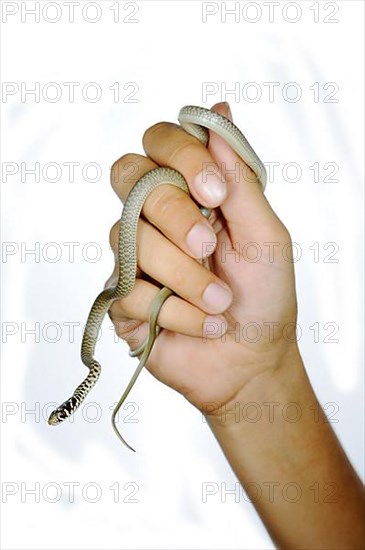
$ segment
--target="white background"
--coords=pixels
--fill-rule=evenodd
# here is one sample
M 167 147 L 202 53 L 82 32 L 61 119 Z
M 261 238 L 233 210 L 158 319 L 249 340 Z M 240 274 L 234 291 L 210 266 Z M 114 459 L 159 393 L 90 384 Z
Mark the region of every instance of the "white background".
M 2 546 L 7 549 L 250 548 L 272 548 L 272 543 L 248 499 L 240 493 L 224 495 L 224 489 L 235 489 L 236 480 L 201 415 L 178 395 L 143 372 L 121 416 L 123 432 L 137 450 L 136 455 L 121 446 L 111 429 L 110 413 L 136 365 L 122 342 L 115 342 L 109 319 L 105 321 L 97 352 L 103 367 L 101 379 L 74 420 L 53 429 L 46 424 L 51 402 L 64 401 L 86 374 L 78 356 L 83 326 L 92 301 L 112 271 L 113 256 L 108 248 L 108 229 L 120 217 L 121 206 L 109 183 L 109 168 L 124 152 L 142 152 L 141 137 L 146 127 L 162 119 L 175 121 L 179 108 L 187 103 L 209 107 L 219 100 L 230 100 L 235 119 L 265 163 L 280 162 L 267 186 L 268 198 L 298 244 L 296 268 L 299 303 L 300 349 L 317 395 L 337 423 L 332 424 L 355 467 L 361 474 L 363 465 L 362 322 L 362 194 L 361 173 L 363 149 L 363 5 L 361 1 L 279 3 L 272 22 L 264 2 L 239 2 L 237 14 L 223 17 L 224 3 L 210 3 L 209 9 L 218 12 L 203 19 L 203 3 L 190 1 L 119 3 L 119 22 L 114 22 L 118 2 L 101 2 L 82 10 L 88 2 L 80 1 L 71 24 L 66 4 L 40 2 L 40 20 L 23 10 L 34 8 L 34 2 L 2 2 L 2 81 L 9 83 L 2 98 L 3 297 L 2 436 Z M 218 491 L 203 501 L 203 484 L 208 482 Z M 82 169 L 86 163 L 98 163 L 100 174 L 90 169 L 83 177 Z M 66 82 L 76 82 L 74 103 L 70 101 Z M 40 162 L 40 178 L 23 173 Z M 40 97 L 20 94 L 40 84 Z M 92 103 L 95 90 L 86 84 L 97 83 L 102 98 Z M 292 168 L 286 163 L 297 163 L 302 173 L 297 182 Z M 66 323 L 78 323 L 71 343 Z M 46 84 L 56 82 L 62 96 L 53 103 L 55 89 Z M 78 162 L 72 182 L 66 163 Z M 207 81 L 215 92 L 205 97 L 202 92 Z M 269 83 L 276 83 L 273 101 L 269 101 Z M 319 163 L 319 181 L 314 181 L 313 163 Z M 79 243 L 71 261 L 70 246 L 63 243 Z M 59 173 L 46 167 L 47 163 L 59 163 Z M 109 88 L 119 82 L 120 98 Z M 71 499 L 68 484 L 78 483 Z M 323 261 L 333 251 L 334 264 Z M 333 163 L 339 168 L 330 181 Z M 39 336 L 26 333 L 35 328 Z M 296 89 L 302 96 L 295 102 Z M 239 94 L 225 94 L 225 88 Z M 33 488 L 39 496 L 26 492 Z

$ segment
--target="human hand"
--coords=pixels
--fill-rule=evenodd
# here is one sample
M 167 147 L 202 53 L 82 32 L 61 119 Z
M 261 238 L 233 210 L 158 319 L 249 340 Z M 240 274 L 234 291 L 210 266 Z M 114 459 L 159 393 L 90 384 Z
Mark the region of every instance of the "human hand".
M 142 343 L 148 333 L 148 319 L 151 303 L 162 285 L 172 289 L 176 295 L 169 298 L 161 310 L 157 323 L 164 329 L 157 338 L 146 367 L 154 376 L 181 393 L 198 408 L 204 410 L 206 404 L 227 405 L 259 381 L 261 389 L 287 363 L 286 358 L 298 355 L 295 337 L 295 327 L 297 311 L 293 266 L 289 233 L 268 204 L 253 173 L 220 137 L 211 132 L 208 149 L 175 124 L 165 122 L 154 125 L 145 132 L 143 142 L 147 157 L 131 154 L 123 156 L 112 167 L 112 186 L 123 203 L 130 190 L 141 176 L 157 166 L 168 166 L 181 172 L 187 181 L 192 196 L 199 204 L 214 209 L 208 223 L 191 197 L 175 187 L 159 186 L 146 201 L 139 224 L 137 242 L 139 271 L 134 289 L 125 299 L 114 302 L 110 314 L 118 334 L 135 349 Z M 113 250 L 117 250 L 119 221 L 111 229 L 110 239 Z M 210 271 L 195 259 L 214 250 L 209 259 Z M 230 117 L 227 104 L 217 104 L 213 110 Z M 208 166 L 210 174 L 214 163 L 220 176 L 207 175 L 203 170 Z M 115 284 L 118 271 L 117 264 L 107 286 Z M 208 410 L 214 415 L 214 406 Z

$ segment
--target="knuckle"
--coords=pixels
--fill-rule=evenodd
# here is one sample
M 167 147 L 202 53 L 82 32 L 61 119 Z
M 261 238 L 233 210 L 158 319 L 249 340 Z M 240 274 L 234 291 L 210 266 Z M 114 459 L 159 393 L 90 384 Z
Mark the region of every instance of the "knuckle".
M 173 220 L 182 219 L 178 215 L 186 206 L 186 198 L 185 193 L 178 189 L 172 187 L 168 185 L 160 186 L 159 192 L 151 195 L 148 204 L 149 215 L 154 219 L 158 220 L 158 224 L 164 226 L 170 226 Z
M 192 159 L 196 158 L 197 149 L 198 145 L 194 142 L 192 142 L 190 136 L 186 136 L 176 147 L 172 149 L 167 159 L 167 163 L 173 166 L 176 165 L 176 160 L 183 157 L 188 159 Z
M 156 136 L 154 135 L 162 130 L 165 130 L 173 124 L 166 122 L 162 121 L 164 122 L 159 122 L 153 125 L 146 130 L 145 131 L 143 135 L 142 141 L 144 146 L 148 144 L 149 140 Z
M 190 267 L 190 263 L 184 258 L 177 262 L 172 268 L 172 278 L 174 282 L 174 286 L 178 289 L 187 292 L 198 288 L 197 281 L 192 277 L 192 273 Z
M 111 172 L 110 176 L 112 188 L 115 190 L 118 185 L 119 184 L 130 180 L 139 170 L 142 160 L 145 160 L 145 157 L 141 155 L 132 153 L 126 153 L 116 161 L 113 164 L 111 168 Z
M 278 230 L 279 239 L 284 245 L 287 244 L 292 244 L 292 239 L 289 231 L 286 227 L 281 221 L 280 223 L 280 227 Z
M 117 248 L 118 244 L 119 229 L 120 225 L 120 221 L 118 219 L 118 221 L 114 223 L 110 230 L 109 235 L 109 241 L 110 245 L 114 251 Z
M 113 319 L 113 323 L 117 336 L 125 340 L 129 340 L 134 334 L 135 336 L 137 329 L 142 325 L 143 321 L 128 319 L 119 320 Z

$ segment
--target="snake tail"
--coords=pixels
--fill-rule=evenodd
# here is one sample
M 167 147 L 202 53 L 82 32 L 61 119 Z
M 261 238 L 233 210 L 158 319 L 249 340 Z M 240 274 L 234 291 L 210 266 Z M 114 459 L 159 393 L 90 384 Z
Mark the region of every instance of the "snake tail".
M 134 355 L 139 349 L 142 353 L 139 363 L 131 379 L 113 411 L 111 419 L 114 431 L 120 440 L 126 447 L 135 452 L 135 449 L 128 444 L 119 431 L 116 425 L 116 417 L 119 411 L 133 387 L 139 375 L 146 364 L 150 355 L 151 351 L 160 328 L 157 324 L 159 314 L 163 305 L 166 301 L 173 293 L 170 289 L 163 287 L 155 297 L 152 304 L 149 319 L 149 332 L 148 336 L 141 346 L 135 350 Z

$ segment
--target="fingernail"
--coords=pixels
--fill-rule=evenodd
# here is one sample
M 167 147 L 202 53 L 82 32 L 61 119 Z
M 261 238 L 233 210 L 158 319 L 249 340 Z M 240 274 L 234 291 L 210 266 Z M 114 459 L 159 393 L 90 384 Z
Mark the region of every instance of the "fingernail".
M 189 232 L 187 236 L 186 241 L 188 247 L 192 254 L 197 258 L 204 258 L 209 255 L 213 252 L 216 245 L 217 239 L 215 234 L 209 223 L 196 223 L 193 227 Z
M 194 182 L 197 191 L 204 201 L 207 206 L 215 207 L 220 205 L 226 197 L 226 183 L 222 175 L 217 170 L 214 172 L 208 172 L 206 168 L 205 170 L 203 170 L 195 177 Z
M 209 310 L 212 310 L 212 313 L 220 313 L 226 310 L 230 304 L 232 300 L 232 292 L 221 285 L 217 283 L 212 283 L 207 286 L 204 292 L 202 297 L 205 304 Z
M 203 328 L 203 338 L 217 338 L 221 336 L 226 333 L 227 327 L 227 323 L 223 317 L 215 316 L 208 316 L 204 319 Z

